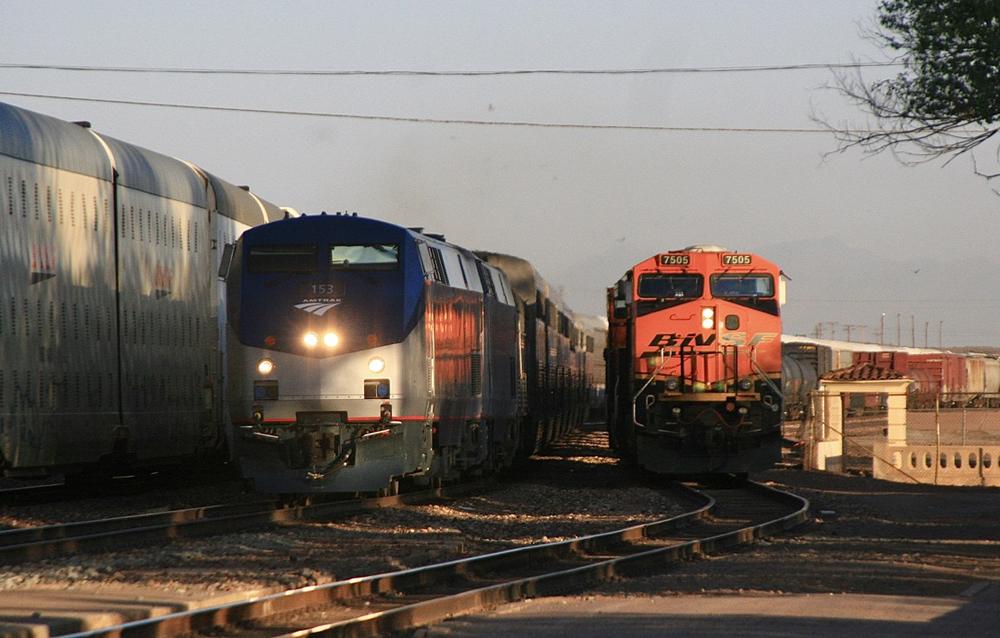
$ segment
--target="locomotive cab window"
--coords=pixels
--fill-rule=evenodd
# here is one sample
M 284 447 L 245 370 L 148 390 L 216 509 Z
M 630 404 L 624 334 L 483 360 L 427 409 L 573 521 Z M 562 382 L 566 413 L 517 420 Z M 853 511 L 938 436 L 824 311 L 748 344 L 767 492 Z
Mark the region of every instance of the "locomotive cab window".
M 256 274 L 289 273 L 316 273 L 318 269 L 318 245 L 288 245 L 250 246 L 247 258 L 247 271 Z
M 672 299 L 687 298 L 701 298 L 703 290 L 704 282 L 702 274 L 642 274 L 639 279 L 637 293 L 640 298 Z
M 729 274 L 713 274 L 710 279 L 710 285 L 712 296 L 718 298 L 747 297 L 774 297 L 774 284 L 773 277 L 768 274 L 757 274 L 749 273 L 739 274 L 731 273 Z
M 331 245 L 330 250 L 330 264 L 332 269 L 362 268 L 369 269 L 397 269 L 399 261 L 399 244 L 364 244 L 362 245 Z

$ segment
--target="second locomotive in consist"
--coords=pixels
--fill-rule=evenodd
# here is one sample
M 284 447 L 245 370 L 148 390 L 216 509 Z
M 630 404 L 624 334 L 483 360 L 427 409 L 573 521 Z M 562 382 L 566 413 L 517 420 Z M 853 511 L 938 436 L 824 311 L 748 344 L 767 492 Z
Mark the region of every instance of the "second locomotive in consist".
M 783 302 L 783 280 L 778 266 L 753 254 L 731 252 L 715 246 L 699 246 L 656 255 L 631 268 L 608 292 L 609 325 L 607 359 L 608 426 L 611 445 L 619 455 L 655 472 L 682 475 L 725 473 L 740 475 L 770 466 L 780 459 L 782 406 L 781 383 L 781 331 L 780 308 Z
M 237 243 L 227 281 L 232 342 L 230 396 L 234 425 L 234 448 L 244 475 L 261 491 L 279 493 L 394 492 L 405 479 L 428 483 L 495 471 L 528 454 L 583 418 L 577 398 L 587 396 L 581 358 L 577 353 L 586 342 L 568 310 L 547 293 L 548 287 L 525 261 L 498 255 L 478 256 L 435 235 L 359 216 L 325 214 L 287 219 L 248 230 Z M 504 268 L 516 273 L 513 289 Z

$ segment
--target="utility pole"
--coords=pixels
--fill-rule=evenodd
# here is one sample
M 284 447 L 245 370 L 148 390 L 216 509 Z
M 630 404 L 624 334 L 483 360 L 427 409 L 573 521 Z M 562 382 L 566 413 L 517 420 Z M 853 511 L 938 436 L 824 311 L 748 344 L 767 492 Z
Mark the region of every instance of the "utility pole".
M 864 325 L 852 324 L 846 324 L 845 327 L 847 331 L 847 339 L 849 342 L 852 341 L 852 329 L 857 328 L 861 329 L 861 335 L 860 342 L 865 342 L 865 329 L 868 327 Z
M 836 340 L 836 336 L 835 331 L 838 322 L 826 322 L 829 327 L 830 335 L 830 340 Z

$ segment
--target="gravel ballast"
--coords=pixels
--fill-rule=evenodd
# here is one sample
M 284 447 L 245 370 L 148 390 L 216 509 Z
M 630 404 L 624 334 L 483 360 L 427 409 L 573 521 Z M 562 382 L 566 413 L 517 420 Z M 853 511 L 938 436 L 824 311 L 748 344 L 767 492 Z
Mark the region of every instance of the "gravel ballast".
M 601 532 L 676 515 L 689 508 L 610 456 L 602 432 L 581 432 L 529 464 L 519 479 L 503 481 L 498 489 L 435 505 L 377 510 L 332 521 L 288 524 L 215 537 L 176 540 L 167 544 L 3 567 L 0 571 L 0 591 L 22 588 L 99 590 L 105 587 L 135 586 L 207 595 L 251 589 L 293 588 L 388 571 L 507 548 Z M 812 502 L 812 523 L 730 554 L 694 560 L 648 576 L 609 583 L 597 593 L 616 595 L 764 595 L 782 593 L 849 593 L 955 597 L 1000 579 L 1000 489 L 903 485 L 857 476 L 778 469 L 756 474 L 752 478 L 799 494 Z M 205 504 L 210 500 L 260 499 L 228 484 L 183 492 L 3 508 L 0 526 L 16 527 Z

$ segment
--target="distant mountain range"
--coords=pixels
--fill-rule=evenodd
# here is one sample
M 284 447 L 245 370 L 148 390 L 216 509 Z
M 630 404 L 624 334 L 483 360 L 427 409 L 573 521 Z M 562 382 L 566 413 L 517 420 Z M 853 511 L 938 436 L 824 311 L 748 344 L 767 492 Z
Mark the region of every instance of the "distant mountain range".
M 862 329 L 868 342 L 879 342 L 879 330 L 884 329 L 884 343 L 937 347 L 939 336 L 944 347 L 965 346 L 975 348 L 1000 347 L 1000 322 L 996 318 L 1000 310 L 1000 266 L 992 255 L 941 260 L 918 255 L 906 260 L 897 260 L 867 250 L 852 248 L 837 238 L 824 238 L 796 244 L 786 243 L 764 248 L 760 252 L 779 264 L 790 278 L 784 320 L 786 333 L 812 335 L 818 324 L 823 324 L 828 339 L 831 326 L 839 339 L 845 339 L 850 326 L 853 340 L 860 341 Z

